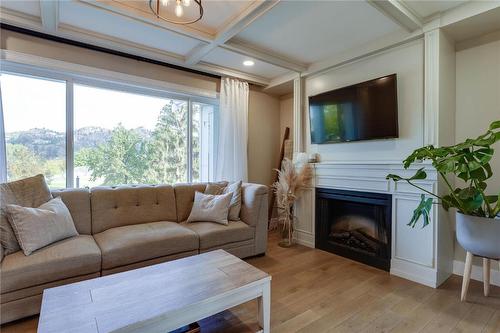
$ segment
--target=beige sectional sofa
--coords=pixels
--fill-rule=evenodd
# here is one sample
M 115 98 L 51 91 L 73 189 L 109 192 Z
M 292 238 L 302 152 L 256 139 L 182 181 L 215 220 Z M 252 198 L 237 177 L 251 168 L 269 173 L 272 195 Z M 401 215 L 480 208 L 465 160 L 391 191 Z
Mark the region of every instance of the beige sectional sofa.
M 176 185 L 105 187 L 86 189 L 70 189 L 54 191 L 53 196 L 60 196 L 70 211 L 79 235 L 47 246 L 26 257 L 21 251 L 5 256 L 0 266 L 1 306 L 1 324 L 39 313 L 43 289 L 132 269 L 222 248 L 233 254 L 242 258 L 265 253 L 267 244 L 267 222 L 268 188 L 262 185 L 242 184 L 242 206 L 239 221 L 230 221 L 228 226 L 207 222 L 185 223 L 193 203 L 195 191 L 204 191 L 206 184 L 180 184 Z

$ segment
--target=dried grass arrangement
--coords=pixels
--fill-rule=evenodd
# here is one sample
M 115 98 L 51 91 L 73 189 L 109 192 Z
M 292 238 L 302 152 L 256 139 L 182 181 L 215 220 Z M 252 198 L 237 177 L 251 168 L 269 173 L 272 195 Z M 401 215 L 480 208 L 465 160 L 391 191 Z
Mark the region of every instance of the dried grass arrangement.
M 280 228 L 282 239 L 279 245 L 285 247 L 293 246 L 293 231 L 294 225 L 293 206 L 296 200 L 302 195 L 306 188 L 310 186 L 313 176 L 312 167 L 307 163 L 298 170 L 290 159 L 285 158 L 282 163 L 281 170 L 277 170 L 278 174 L 278 181 L 272 185 L 276 196 L 276 202 L 278 210 L 278 218 L 271 220 L 270 229 Z

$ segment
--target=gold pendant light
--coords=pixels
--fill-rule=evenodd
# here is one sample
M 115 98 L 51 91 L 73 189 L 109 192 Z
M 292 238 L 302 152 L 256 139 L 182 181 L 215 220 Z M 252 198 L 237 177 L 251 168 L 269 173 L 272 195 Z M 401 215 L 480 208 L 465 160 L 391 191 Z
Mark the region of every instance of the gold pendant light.
M 154 15 L 159 19 L 171 23 L 183 25 L 191 24 L 196 22 L 200 20 L 203 16 L 204 10 L 201 1 L 203 0 L 149 0 L 149 6 Z M 197 18 L 193 19 L 186 20 L 182 20 L 184 13 L 184 7 L 190 7 L 192 2 L 199 8 L 199 13 Z M 179 19 L 171 19 L 166 17 L 162 15 L 162 12 L 169 10 L 174 6 L 169 3 L 175 2 L 174 14 Z M 156 7 L 155 9 L 154 3 L 156 3 Z

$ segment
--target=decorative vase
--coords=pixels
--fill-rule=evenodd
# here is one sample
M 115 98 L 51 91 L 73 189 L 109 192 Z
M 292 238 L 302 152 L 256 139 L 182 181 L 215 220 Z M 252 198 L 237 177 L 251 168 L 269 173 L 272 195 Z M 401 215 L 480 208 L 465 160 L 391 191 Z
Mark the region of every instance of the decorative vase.
M 281 241 L 277 244 L 281 247 L 287 248 L 293 246 L 294 219 L 292 206 L 287 209 L 289 210 L 284 210 L 281 219 Z
M 492 259 L 496 259 L 500 258 L 500 219 L 497 219 L 467 215 L 457 212 L 456 215 L 456 227 L 457 239 L 459 243 L 466 251 L 478 256 Z

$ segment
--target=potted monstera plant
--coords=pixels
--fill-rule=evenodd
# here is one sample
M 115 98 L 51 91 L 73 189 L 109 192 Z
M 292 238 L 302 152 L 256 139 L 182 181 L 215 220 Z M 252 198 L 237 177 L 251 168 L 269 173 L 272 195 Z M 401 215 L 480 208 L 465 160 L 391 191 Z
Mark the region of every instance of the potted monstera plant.
M 427 178 L 425 167 L 418 169 L 414 175 L 408 178 L 392 174 L 387 175 L 387 179 L 391 179 L 396 182 L 404 181 L 424 192 L 421 196 L 421 201 L 415 210 L 408 225 L 414 227 L 422 216 L 423 228 L 430 223 L 430 211 L 434 203 L 440 203 L 446 211 L 452 208 L 456 208 L 457 239 L 465 250 L 479 256 L 496 259 L 500 258 L 500 189 L 496 189 L 492 192 L 488 192 L 486 181 L 493 176 L 493 172 L 490 163 L 494 153 L 493 145 L 500 140 L 500 120 L 491 123 L 487 132 L 474 139 L 468 139 L 461 143 L 451 146 L 437 148 L 431 145 L 417 149 L 403 161 L 405 170 L 415 163 L 423 161 L 430 161 L 448 188 L 448 194 L 441 196 L 430 192 L 418 185 L 418 181 Z M 464 182 L 456 182 L 461 186 L 454 186 L 452 180 L 456 176 Z

